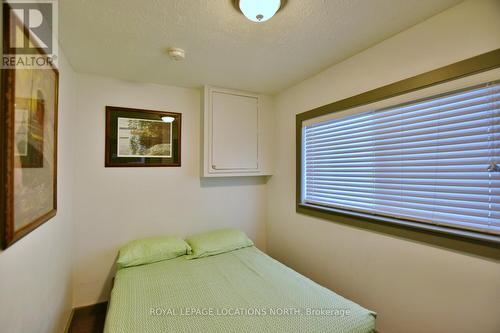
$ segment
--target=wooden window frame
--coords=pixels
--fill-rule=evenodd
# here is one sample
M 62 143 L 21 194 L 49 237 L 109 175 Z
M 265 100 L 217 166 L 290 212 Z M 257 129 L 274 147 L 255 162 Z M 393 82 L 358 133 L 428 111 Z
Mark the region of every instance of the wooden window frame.
M 396 236 L 461 250 L 466 250 L 488 256 L 500 258 L 500 237 L 492 234 L 488 234 L 449 227 L 440 226 L 394 218 L 385 217 L 339 209 L 306 204 L 302 202 L 302 160 L 303 122 L 313 118 L 380 101 L 468 76 L 491 70 L 500 67 L 500 48 L 492 51 L 403 80 L 316 108 L 296 115 L 296 209 L 297 213 L 303 214 L 328 220 L 332 222 L 345 223 L 357 227 Z

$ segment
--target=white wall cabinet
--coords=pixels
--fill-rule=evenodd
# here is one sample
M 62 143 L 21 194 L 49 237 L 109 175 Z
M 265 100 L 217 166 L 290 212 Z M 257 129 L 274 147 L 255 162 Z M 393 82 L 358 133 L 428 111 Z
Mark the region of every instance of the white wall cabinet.
M 268 155 L 264 153 L 268 148 L 264 147 L 266 139 L 266 119 L 270 119 L 264 115 L 262 97 L 258 95 L 239 91 L 206 86 L 204 90 L 203 111 L 203 168 L 202 177 L 258 176 L 270 174 Z

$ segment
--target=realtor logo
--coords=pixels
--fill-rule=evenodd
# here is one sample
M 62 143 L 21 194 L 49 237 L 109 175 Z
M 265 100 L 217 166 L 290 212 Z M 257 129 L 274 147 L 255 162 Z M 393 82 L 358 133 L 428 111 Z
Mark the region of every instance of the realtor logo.
M 4 43 L 3 58 L 3 68 L 23 68 L 40 69 L 53 67 L 57 58 L 57 4 L 56 0 L 41 0 L 37 1 L 13 0 L 3 0 L 3 25 L 4 29 L 3 34 Z

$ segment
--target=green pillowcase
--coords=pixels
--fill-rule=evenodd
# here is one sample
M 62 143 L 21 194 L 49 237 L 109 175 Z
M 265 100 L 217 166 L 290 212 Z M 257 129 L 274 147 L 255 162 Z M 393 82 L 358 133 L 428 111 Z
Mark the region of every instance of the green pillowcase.
M 135 240 L 128 243 L 120 249 L 117 264 L 118 268 L 122 268 L 147 264 L 178 257 L 190 253 L 191 249 L 187 243 L 181 238 L 170 236 L 164 236 L 160 237 L 154 237 L 143 239 Z
M 253 242 L 247 237 L 245 233 L 237 229 L 221 229 L 192 236 L 186 239 L 186 241 L 192 249 L 192 254 L 186 257 L 188 259 L 192 259 L 205 257 L 227 252 L 246 247 L 253 246 Z

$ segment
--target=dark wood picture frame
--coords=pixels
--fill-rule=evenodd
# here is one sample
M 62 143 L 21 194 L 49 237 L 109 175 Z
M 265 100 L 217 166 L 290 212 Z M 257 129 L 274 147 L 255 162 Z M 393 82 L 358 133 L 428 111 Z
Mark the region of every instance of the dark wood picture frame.
M 0 177 L 2 185 L 0 192 L 0 248 L 5 249 L 56 215 L 57 209 L 57 170 L 58 94 L 59 74 L 58 69 L 51 65 L 50 69 L 32 69 L 2 68 L 1 73 L 1 83 L 0 102 L 2 110 L 0 114 L 0 136 L 1 140 L 0 149 Z M 33 147 L 29 147 L 28 156 L 24 157 L 15 156 L 15 121 L 16 103 L 20 100 L 16 94 L 16 75 L 22 71 L 31 71 L 39 77 L 47 78 L 55 84 L 50 87 L 53 98 L 53 108 L 51 133 L 45 133 L 42 126 L 41 140 L 36 153 Z M 52 178 L 48 180 L 52 188 L 52 192 L 50 197 L 51 205 L 50 209 L 43 212 L 36 216 L 29 222 L 16 229 L 15 220 L 15 193 L 14 172 L 16 168 L 29 169 L 44 168 L 44 163 L 45 135 L 52 134 L 52 144 L 49 155 L 52 159 L 49 170 Z M 10 44 L 11 28 L 9 13 L 5 9 L 8 4 L 4 4 L 2 16 L 3 20 L 3 40 L 2 49 L 7 50 Z M 43 104 L 44 99 L 32 98 L 32 102 L 36 105 L 36 111 L 42 119 L 30 120 L 31 124 L 45 125 L 46 110 Z M 38 55 L 47 55 L 42 48 L 36 47 Z M 23 32 L 26 37 L 31 32 L 24 26 Z M 28 112 L 34 112 L 30 108 Z M 18 26 L 22 24 L 17 21 Z
M 182 113 L 151 110 L 138 109 L 110 106 L 106 106 L 105 159 L 105 167 L 181 167 L 181 141 Z M 119 130 L 134 132 L 138 129 L 122 128 L 119 125 L 119 119 L 133 121 L 135 120 L 144 124 L 150 123 L 155 125 L 156 128 L 164 131 L 170 135 L 170 141 L 166 144 L 159 139 L 166 139 L 163 137 L 146 136 L 143 138 L 134 134 L 134 142 L 148 140 L 149 146 L 147 151 L 155 147 L 167 145 L 166 151 L 158 152 L 159 155 L 149 155 L 145 151 L 142 156 L 135 151 L 129 155 L 120 156 L 119 150 L 121 146 L 118 141 L 123 139 L 125 143 L 133 141 L 131 137 L 119 137 Z M 166 117 L 172 121 L 166 122 L 161 119 Z M 144 146 L 140 145 L 140 149 L 144 150 Z M 124 149 L 129 150 L 124 144 Z M 168 155 L 160 155 L 162 153 Z

